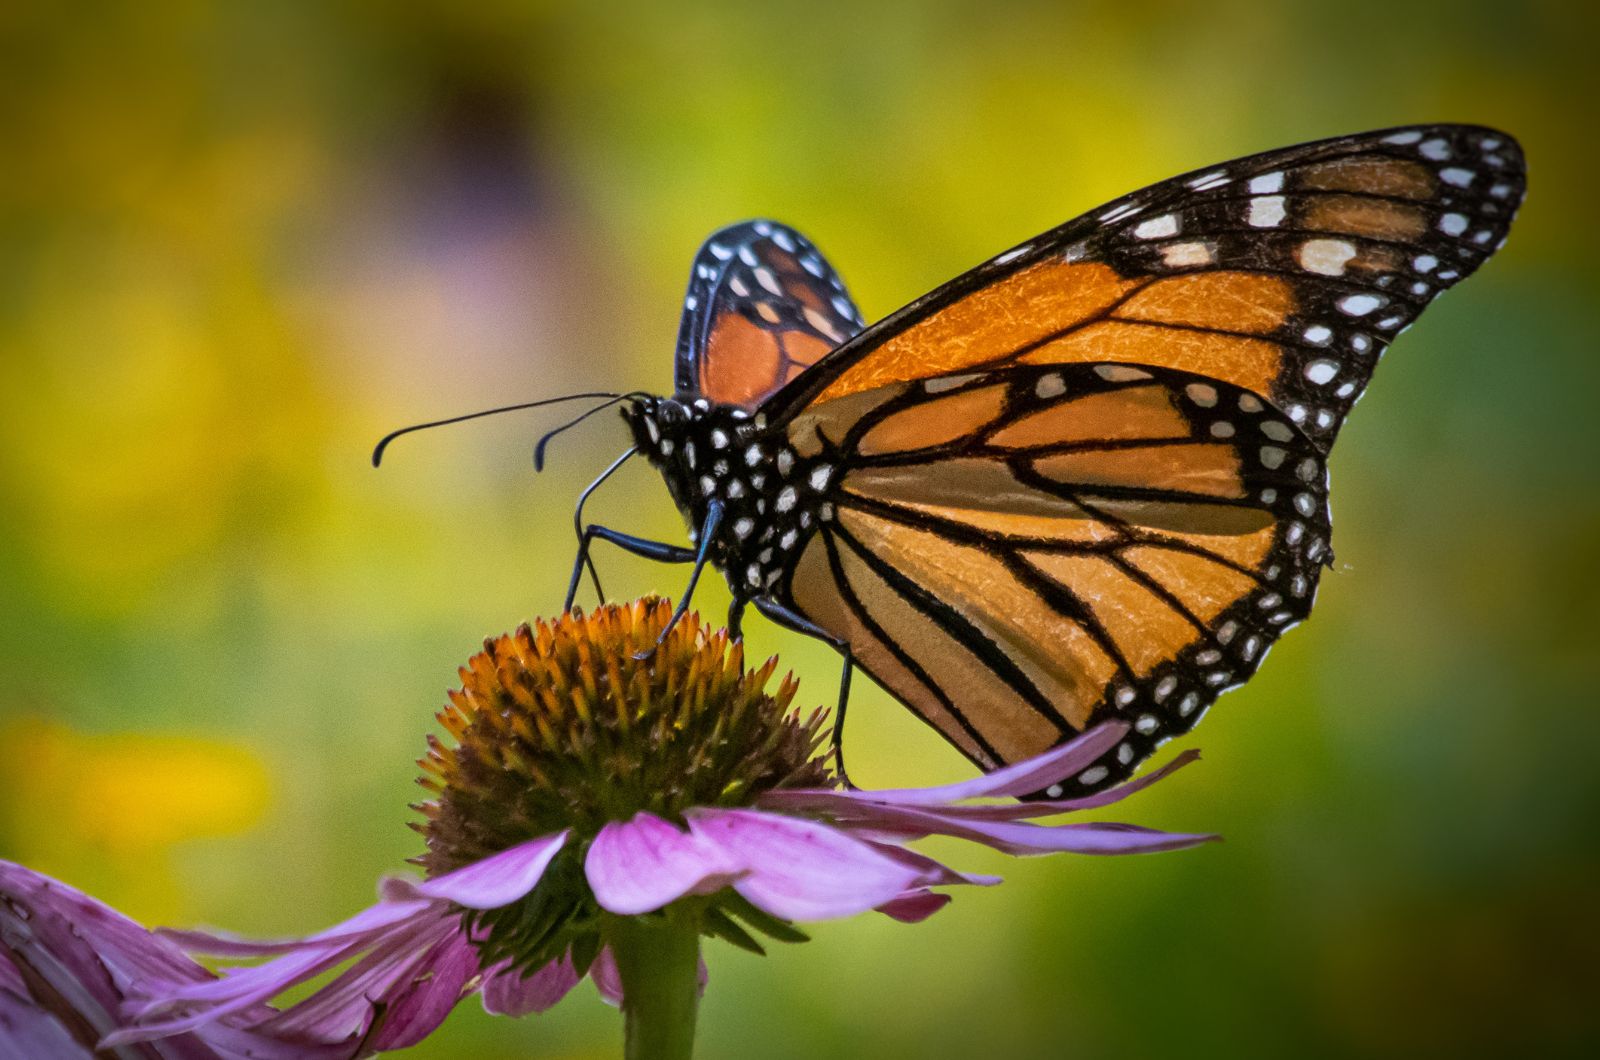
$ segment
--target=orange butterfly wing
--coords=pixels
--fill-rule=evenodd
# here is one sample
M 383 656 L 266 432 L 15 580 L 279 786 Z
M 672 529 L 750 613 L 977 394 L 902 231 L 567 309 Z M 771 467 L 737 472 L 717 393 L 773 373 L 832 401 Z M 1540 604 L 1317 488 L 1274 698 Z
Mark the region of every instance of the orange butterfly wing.
M 1006 368 L 881 387 L 824 406 L 803 421 L 803 455 L 840 458 L 834 504 L 782 587 L 796 611 L 849 642 L 855 661 L 971 758 L 988 770 L 1042 752 L 1112 711 L 1128 715 L 1136 729 L 1109 762 L 1090 767 L 1079 783 L 1087 789 L 1124 774 L 1161 739 L 1191 727 L 1219 692 L 1248 678 L 1279 634 L 1307 615 L 1327 548 L 1326 475 L 1321 452 L 1282 413 L 1242 388 L 1177 370 L 1103 364 Z
M 862 329 L 863 323 L 837 274 L 810 242 L 792 228 L 770 221 L 760 220 L 731 225 L 716 232 L 702 245 L 692 269 L 678 341 L 676 380 L 678 394 L 750 410 Z
M 804 458 L 835 460 L 841 485 L 833 516 L 804 547 L 781 588 L 786 603 L 850 646 L 854 659 L 985 769 L 1039 752 L 1109 715 L 1132 722 L 1130 737 L 1065 787 L 1091 792 L 1125 775 L 1164 738 L 1188 729 L 1219 692 L 1248 678 L 1281 631 L 1308 615 L 1320 563 L 1329 560 L 1324 457 L 1387 344 L 1440 293 L 1477 269 L 1503 242 L 1526 187 L 1522 154 L 1510 136 L 1481 127 L 1445 125 L 1386 130 L 1293 147 L 1197 171 L 1136 192 L 1004 253 L 865 330 L 760 404 Z
M 892 382 L 1004 366 L 1120 361 L 1194 371 L 1248 389 L 1277 404 L 1325 450 L 1372 375 L 1379 353 L 1440 293 L 1471 273 L 1502 244 L 1526 186 L 1522 154 L 1510 136 L 1480 127 L 1441 125 L 1379 131 L 1270 152 L 1177 177 L 1125 197 L 994 258 L 862 332 L 771 399 L 765 411 L 774 419 Z

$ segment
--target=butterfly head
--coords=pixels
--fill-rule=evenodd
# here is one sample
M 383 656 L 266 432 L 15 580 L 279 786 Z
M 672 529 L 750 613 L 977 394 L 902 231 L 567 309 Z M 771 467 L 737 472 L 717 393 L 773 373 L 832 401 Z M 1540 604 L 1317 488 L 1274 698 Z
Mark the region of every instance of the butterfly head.
M 628 424 L 638 450 L 654 465 L 661 466 L 681 450 L 684 435 L 691 418 L 691 407 L 678 399 L 667 397 L 645 396 L 621 406 L 622 416 Z
M 655 466 L 669 470 L 676 467 L 697 473 L 715 464 L 715 457 L 727 455 L 717 452 L 755 436 L 764 419 L 752 417 L 746 410 L 691 394 L 680 394 L 673 397 L 640 396 L 623 406 L 622 414 L 630 427 L 638 450 Z
M 696 403 L 693 398 L 644 396 L 622 406 L 622 414 L 630 428 L 637 451 L 662 473 L 679 508 L 694 515 L 695 492 L 691 487 L 697 473 L 697 438 L 704 433 L 703 423 L 709 409 L 705 402 Z

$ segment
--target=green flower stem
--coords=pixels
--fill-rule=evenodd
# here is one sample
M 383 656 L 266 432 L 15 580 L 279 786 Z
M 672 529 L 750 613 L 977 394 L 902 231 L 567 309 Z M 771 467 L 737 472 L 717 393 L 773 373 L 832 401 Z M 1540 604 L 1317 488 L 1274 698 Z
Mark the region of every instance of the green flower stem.
M 699 992 L 699 917 L 689 910 L 670 909 L 665 915 L 634 917 L 607 917 L 603 932 L 617 962 L 624 995 L 622 1009 L 625 1020 L 625 1057 L 629 1060 L 688 1060 L 692 1057 Z

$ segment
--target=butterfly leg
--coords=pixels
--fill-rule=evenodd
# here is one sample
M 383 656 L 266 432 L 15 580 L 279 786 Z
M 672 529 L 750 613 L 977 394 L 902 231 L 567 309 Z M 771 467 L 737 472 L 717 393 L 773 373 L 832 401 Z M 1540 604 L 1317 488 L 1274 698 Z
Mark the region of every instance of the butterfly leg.
M 563 609 L 571 610 L 592 543 L 596 539 L 607 541 L 633 554 L 661 562 L 684 563 L 696 561 L 697 553 L 683 547 L 636 537 L 618 532 L 602 525 L 591 525 L 583 529 Z
M 848 790 L 856 787 L 849 779 L 843 758 L 842 743 L 846 710 L 849 698 L 853 668 L 853 657 L 849 644 L 811 622 L 792 610 L 769 600 L 758 599 L 753 602 L 761 613 L 778 624 L 795 631 L 821 640 L 834 646 L 843 656 L 843 664 L 839 684 L 839 694 L 830 741 L 830 752 L 834 760 L 839 778 Z
M 731 640 L 736 641 L 742 640 L 742 618 L 747 603 L 745 599 L 736 595 L 730 604 L 726 626 Z
M 721 521 L 724 509 L 720 501 L 713 500 L 708 503 L 706 516 L 698 532 L 698 551 L 692 555 L 694 564 L 688 583 L 669 621 L 658 637 L 655 648 L 659 648 L 675 626 L 687 611 L 700 576 L 708 561 L 716 530 Z M 639 653 L 636 658 L 647 658 L 654 652 L 652 647 L 651 652 Z
M 579 497 L 574 510 L 574 526 L 580 545 L 580 555 L 582 555 L 590 573 L 598 599 L 603 602 L 605 597 L 596 568 L 585 547 L 585 529 L 583 521 L 583 510 L 589 498 L 602 484 L 637 452 L 637 446 L 630 447 L 583 490 Z M 569 592 L 567 604 L 570 609 L 574 592 Z

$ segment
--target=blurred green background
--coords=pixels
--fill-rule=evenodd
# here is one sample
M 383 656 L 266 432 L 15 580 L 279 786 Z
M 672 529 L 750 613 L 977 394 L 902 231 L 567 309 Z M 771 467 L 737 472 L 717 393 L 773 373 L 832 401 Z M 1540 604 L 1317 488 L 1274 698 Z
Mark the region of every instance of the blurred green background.
M 761 960 L 711 943 L 703 1057 L 1594 1055 L 1600 977 L 1600 714 L 1596 710 L 1600 569 L 1594 25 L 1573 4 L 868 4 L 184 3 L 5 4 L 0 27 L 0 852 L 87 889 L 144 920 L 292 934 L 324 925 L 369 902 L 375 878 L 418 850 L 405 807 L 432 713 L 481 638 L 558 607 L 570 559 L 570 502 L 625 438 L 609 415 L 556 442 L 553 469 L 535 477 L 529 446 L 548 416 L 507 417 L 406 439 L 378 472 L 366 460 L 379 434 L 408 422 L 587 387 L 667 389 L 682 286 L 697 242 L 716 225 L 760 213 L 796 223 L 832 257 L 872 320 L 991 254 L 1123 192 L 1189 168 L 1276 146 L 1383 125 L 1438 119 L 1493 123 L 1521 137 L 1531 161 L 1531 196 L 1504 252 L 1397 344 L 1334 457 L 1338 569 L 1324 579 L 1318 613 L 1188 739 L 1205 761 L 1125 806 L 1126 820 L 1225 833 L 1226 844 L 1154 858 L 1013 861 L 942 847 L 962 867 L 1010 877 L 914 928 L 876 917 L 817 927 L 814 941 Z M 497 1022 L 468 1003 L 417 1055 L 598 1057 L 617 1051 L 619 1022 L 587 986 L 545 1018 Z M 966 765 L 876 689 L 862 687 L 852 717 L 853 770 L 868 784 L 964 776 Z M 682 534 L 665 489 L 639 467 L 595 504 L 594 516 L 654 536 Z M 751 645 L 803 674 L 802 700 L 832 702 L 832 653 L 752 618 Z M 602 554 L 612 593 L 676 592 L 681 572 Z M 720 585 L 699 602 L 720 615 Z

